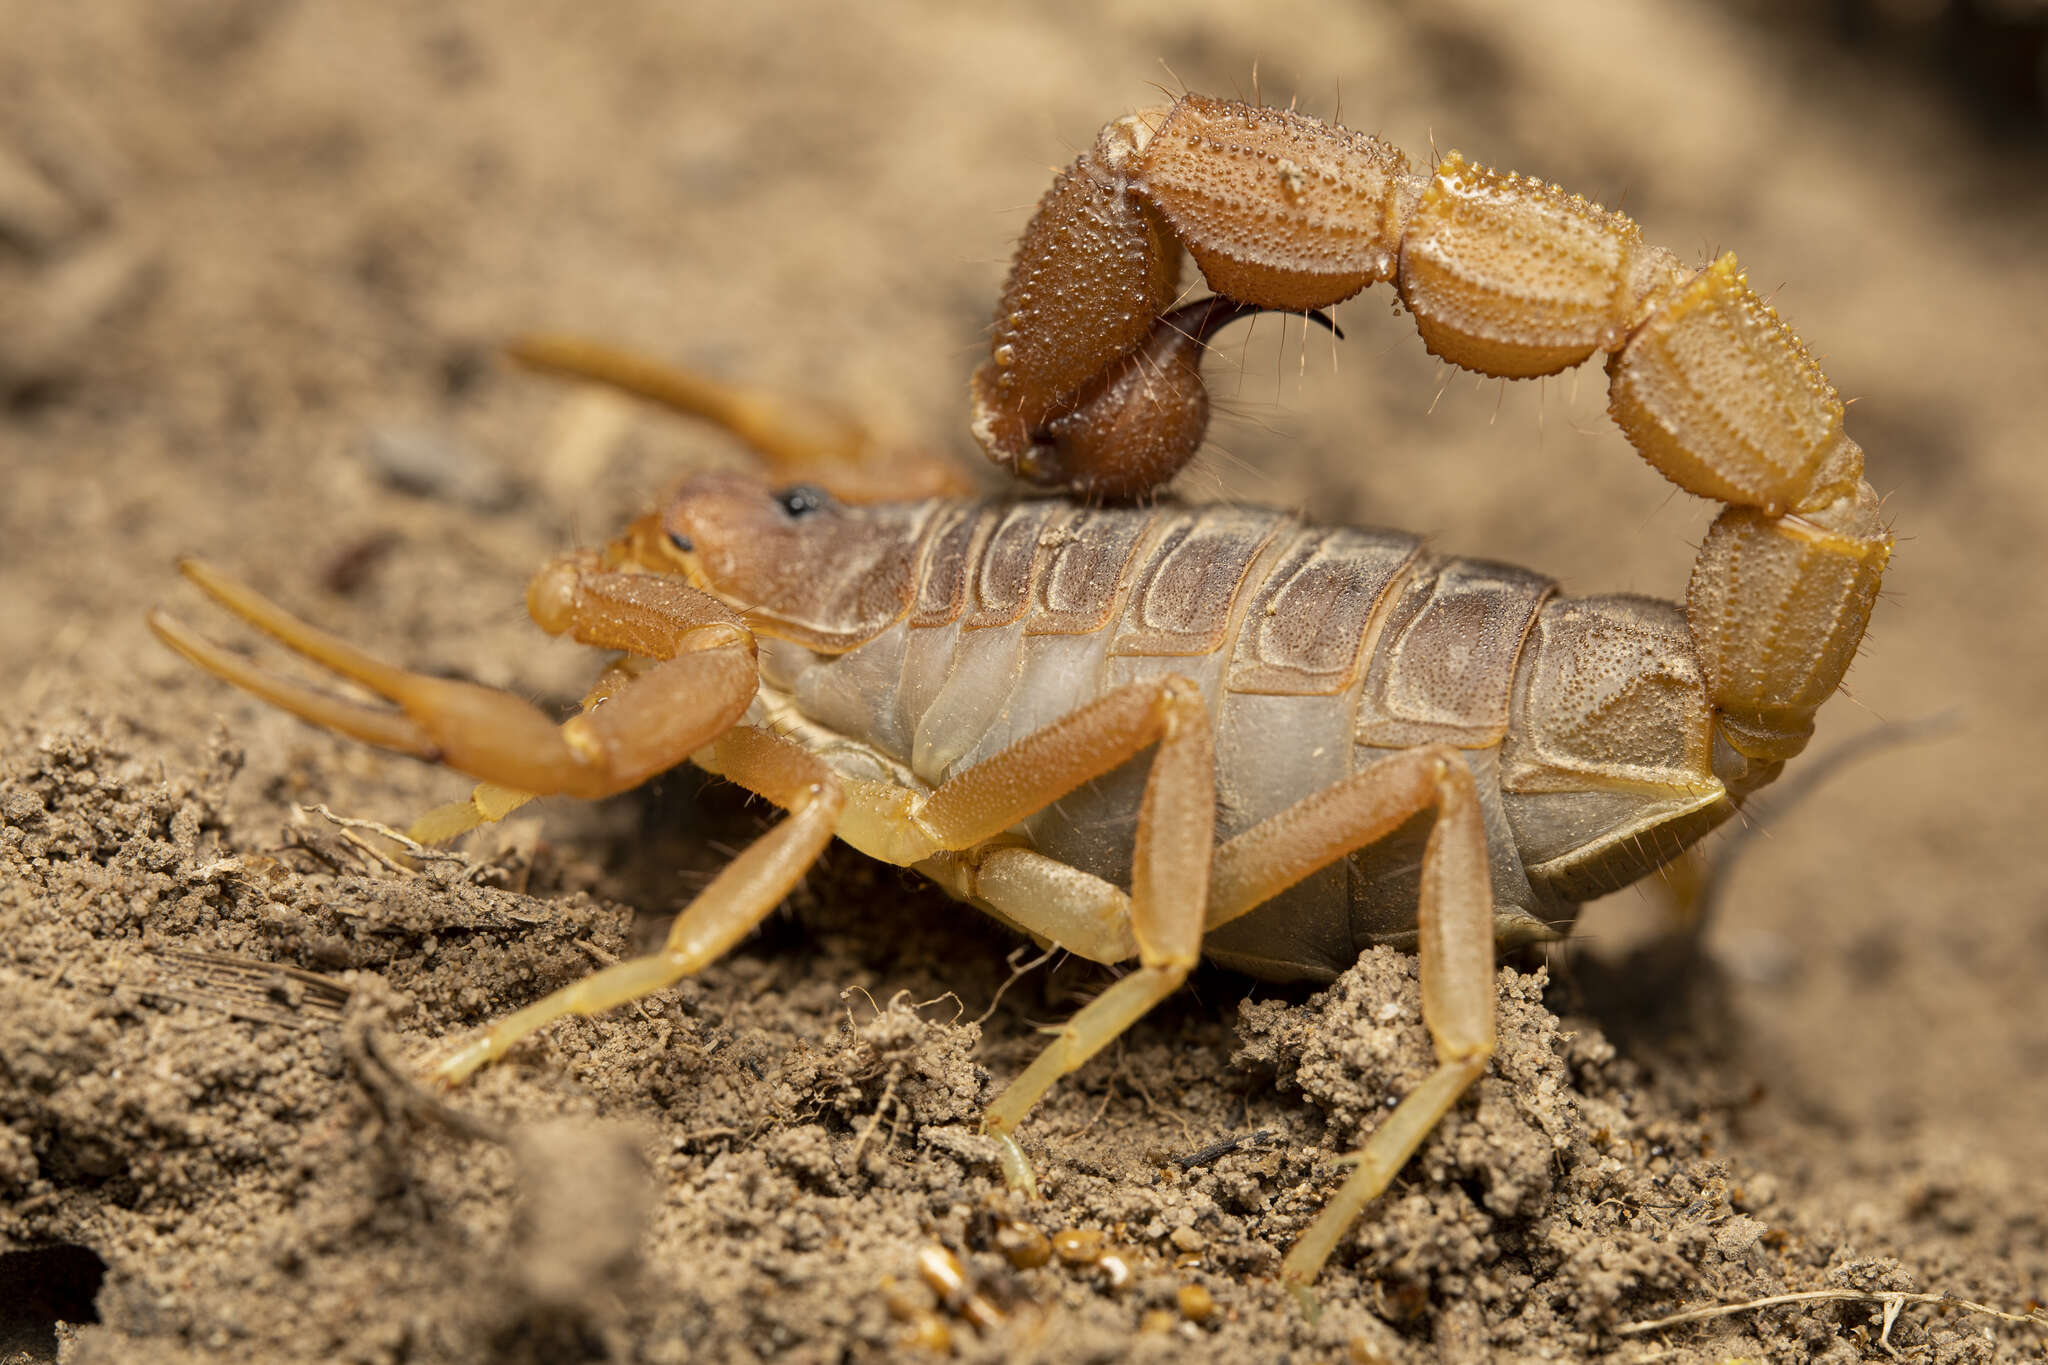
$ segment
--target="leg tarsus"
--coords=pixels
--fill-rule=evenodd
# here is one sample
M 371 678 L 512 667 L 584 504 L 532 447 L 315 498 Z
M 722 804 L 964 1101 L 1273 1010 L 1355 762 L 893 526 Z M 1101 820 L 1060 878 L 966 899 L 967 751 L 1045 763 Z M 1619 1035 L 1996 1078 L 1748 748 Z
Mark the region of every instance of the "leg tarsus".
M 984 1129 L 1000 1139 L 1011 1135 L 1045 1091 L 1059 1078 L 1081 1067 L 1181 984 L 1192 965 L 1192 961 L 1139 969 L 1119 979 L 1071 1018 L 1023 1073 L 1010 1083 L 984 1115 Z
M 1282 1265 L 1282 1280 L 1299 1298 L 1305 1295 L 1321 1268 L 1367 1204 L 1379 1196 L 1472 1082 L 1484 1073 L 1492 1052 L 1443 1064 L 1405 1098 L 1351 1158 L 1354 1167 L 1322 1212 L 1290 1249 Z
M 844 799 L 837 781 L 823 763 L 788 740 L 744 726 L 718 739 L 724 769 L 737 781 L 782 806 L 790 815 L 740 852 L 681 913 L 660 952 L 619 962 L 558 990 L 498 1021 L 434 1067 L 432 1078 L 444 1084 L 458 1084 L 478 1068 L 505 1055 L 519 1041 L 565 1016 L 593 1014 L 655 994 L 718 959 L 769 915 L 807 871 L 832 837 Z
M 1214 837 L 1215 780 L 1213 743 L 1207 709 L 1195 684 L 1173 676 L 1152 684 L 1121 690 L 1025 739 L 998 757 L 1041 763 L 1059 775 L 1047 800 L 1116 765 L 1147 744 L 1157 743 L 1138 815 L 1130 898 L 1132 930 L 1139 950 L 1139 968 L 1117 981 L 1072 1017 L 1022 1075 L 1016 1078 L 986 1111 L 983 1128 L 1000 1139 L 1010 1136 L 1050 1084 L 1079 1067 L 1180 986 L 1198 958 Z M 939 823 L 997 821 L 1004 829 L 1018 817 L 1010 812 L 1019 799 L 1001 774 L 975 769 L 965 773 L 944 804 L 934 797 Z
M 1477 789 L 1461 754 L 1445 746 L 1430 746 L 1396 754 L 1354 774 L 1230 840 L 1216 855 L 1208 927 L 1213 928 L 1262 903 L 1315 870 L 1390 833 L 1420 811 L 1434 808 L 1435 818 L 1423 855 L 1417 923 L 1423 1017 L 1437 1054 L 1438 1068 L 1398 1105 L 1354 1156 L 1355 1166 L 1328 1205 L 1283 1261 L 1283 1281 L 1308 1310 L 1314 1310 L 1308 1286 L 1366 1204 L 1378 1196 L 1473 1081 L 1485 1071 L 1495 1046 L 1491 877 Z
M 414 821 L 407 829 L 407 837 L 429 846 L 445 844 L 481 826 L 497 822 L 535 798 L 536 794 L 487 782 L 478 785 L 469 797 L 433 808 Z

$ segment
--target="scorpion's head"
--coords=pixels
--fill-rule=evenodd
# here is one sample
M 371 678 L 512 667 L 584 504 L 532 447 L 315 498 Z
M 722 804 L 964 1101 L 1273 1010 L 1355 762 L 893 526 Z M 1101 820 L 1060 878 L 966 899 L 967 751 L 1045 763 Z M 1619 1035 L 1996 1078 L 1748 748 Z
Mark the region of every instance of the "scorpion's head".
M 931 503 L 848 505 L 813 484 L 774 489 L 758 478 L 728 472 L 691 476 L 667 498 L 661 511 L 640 519 L 605 552 L 610 564 L 686 575 L 691 583 L 735 609 L 758 634 L 791 640 L 821 652 L 840 653 L 874 637 L 905 614 L 913 601 L 915 554 Z

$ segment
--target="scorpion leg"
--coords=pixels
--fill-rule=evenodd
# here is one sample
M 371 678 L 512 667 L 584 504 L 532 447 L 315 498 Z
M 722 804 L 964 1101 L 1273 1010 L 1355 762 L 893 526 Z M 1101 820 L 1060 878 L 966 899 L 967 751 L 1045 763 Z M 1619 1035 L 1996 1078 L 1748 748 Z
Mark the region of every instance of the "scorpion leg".
M 914 869 L 962 901 L 974 904 L 1040 941 L 1106 966 L 1127 961 L 1137 955 L 1129 895 L 1117 885 L 1027 847 L 995 843 L 959 852 L 941 853 L 916 863 Z
M 905 867 L 992 841 L 1023 819 L 1156 744 L 1138 817 L 1128 922 L 1139 964 L 1071 1018 L 1035 1061 L 986 1110 L 985 1128 L 1003 1143 L 1003 1171 L 1014 1186 L 1033 1188 L 1032 1170 L 1012 1134 L 1038 1099 L 1060 1077 L 1078 1068 L 1180 985 L 1199 958 L 1214 828 L 1214 752 L 1208 713 L 1196 686 L 1182 677 L 1135 682 L 1105 695 L 944 782 L 928 796 L 884 781 L 850 781 L 840 836 L 870 855 Z M 1069 888 L 1077 915 L 1099 918 L 1105 901 L 1079 885 Z M 698 765 L 746 781 L 722 767 L 716 752 L 697 756 Z
M 1071 1018 L 1034 1062 L 988 1107 L 985 1128 L 1004 1143 L 1005 1173 L 1013 1185 L 1033 1187 L 1030 1166 L 1012 1135 L 1030 1109 L 1057 1079 L 1077 1069 L 1182 984 L 1199 957 L 1214 821 L 1213 749 L 1208 715 L 1195 686 L 1179 678 L 1112 692 L 1105 702 L 1130 697 L 1121 706 L 1095 704 L 1039 732 L 939 789 L 923 811 L 928 822 L 986 836 L 1015 822 L 1018 778 L 1044 766 L 1031 798 L 1034 809 L 1122 762 L 1128 754 L 1156 740 L 1158 745 L 1138 816 L 1130 901 L 1139 964 Z
M 483 825 L 495 823 L 536 798 L 536 793 L 488 781 L 478 784 L 467 797 L 435 807 L 417 818 L 406 830 L 407 837 L 427 845 L 443 845 Z M 580 703 L 579 709 L 587 715 L 642 671 L 632 656 L 625 656 L 610 666 Z
M 1032 735 L 939 787 L 919 814 L 919 821 L 955 848 L 981 842 L 1088 780 L 1114 768 L 1148 743 L 1158 745 L 1140 807 L 1129 902 L 1139 965 L 1072 1017 L 1030 1067 L 1006 1088 L 986 1112 L 985 1127 L 1005 1143 L 1006 1171 L 1014 1184 L 1029 1183 L 1029 1168 L 1012 1135 L 1032 1106 L 1058 1078 L 1077 1069 L 1183 982 L 1199 957 L 1214 821 L 1214 758 L 1208 715 L 1196 687 L 1183 679 L 1173 678 L 1121 689 Z
M 1493 900 L 1481 808 L 1469 769 L 1455 749 L 1430 746 L 1398 753 L 1334 784 L 1233 838 L 1217 851 L 1211 876 L 1207 928 L 1213 928 L 1256 907 L 1317 869 L 1392 832 L 1417 813 L 1433 807 L 1437 815 L 1422 860 L 1418 926 L 1423 1015 L 1438 1057 L 1438 1069 L 1400 1101 L 1351 1160 L 1353 1169 L 1320 1216 L 1299 1239 L 1283 1261 L 1283 1280 L 1300 1297 L 1365 1205 L 1380 1194 L 1470 1084 L 1484 1072 L 1495 1047 L 1493 983 Z
M 709 765 L 788 811 L 790 816 L 743 850 L 680 914 L 660 952 L 621 961 L 506 1016 L 443 1061 L 432 1074 L 443 1083 L 459 1083 L 478 1068 L 505 1055 L 519 1041 L 565 1016 L 594 1014 L 659 992 L 716 960 L 768 916 L 815 861 L 833 835 L 844 801 L 841 785 L 824 764 L 793 743 L 755 727 L 737 727 L 718 737 L 708 748 Z
M 396 711 L 350 702 L 259 668 L 192 632 L 162 612 L 151 613 L 150 626 L 166 644 L 207 671 L 318 725 L 394 750 L 434 761 L 495 784 L 507 798 L 528 793 L 597 797 L 621 791 L 674 766 L 734 724 L 747 708 L 756 684 L 752 636 L 729 610 L 677 580 L 601 571 L 592 559 L 561 559 L 541 572 L 529 590 L 529 608 L 545 630 L 657 660 L 590 710 L 557 725 L 539 709 L 510 693 L 462 681 L 434 678 L 393 667 L 290 615 L 249 588 L 194 560 L 180 565 L 185 575 L 216 601 L 305 657 L 395 702 Z
M 1424 1014 L 1439 1056 L 1439 1069 L 1409 1094 L 1351 1159 L 1353 1172 L 1282 1265 L 1289 1286 L 1302 1293 L 1365 1205 L 1378 1196 L 1473 1080 L 1483 1073 L 1494 1050 L 1492 897 L 1483 821 L 1470 773 L 1456 750 L 1435 746 L 1398 753 L 1311 796 L 1217 848 L 1210 866 L 1205 932 L 1250 911 L 1312 872 L 1395 831 L 1420 811 L 1435 809 L 1438 818 L 1425 851 L 1419 923 Z M 937 869 L 942 882 L 995 906 L 1026 929 L 1059 939 L 1061 930 L 1078 933 L 1096 960 L 1118 960 L 1118 940 L 1129 937 L 1117 914 L 1130 915 L 1134 901 L 1112 886 L 1023 849 L 998 846 L 976 856 L 931 858 L 918 866 Z M 1107 993 L 1071 1022 L 1041 1060 L 1042 1082 L 1028 1072 L 992 1107 L 990 1127 L 1006 1139 L 1005 1167 L 1020 1185 L 1029 1169 L 998 1119 L 1014 1105 L 1013 1124 L 1059 1072 L 1058 1049 L 1076 1034 L 1091 1055 L 1160 998 L 1140 980 L 1122 1003 Z M 1086 1017 L 1106 1000 L 1102 1016 Z
M 959 463 L 919 448 L 881 438 L 867 426 L 832 407 L 788 394 L 738 386 L 594 341 L 568 336 L 539 334 L 518 338 L 507 350 L 512 359 L 537 371 L 604 385 L 721 427 L 753 449 L 777 479 L 817 484 L 847 502 L 897 501 L 965 494 L 972 488 Z

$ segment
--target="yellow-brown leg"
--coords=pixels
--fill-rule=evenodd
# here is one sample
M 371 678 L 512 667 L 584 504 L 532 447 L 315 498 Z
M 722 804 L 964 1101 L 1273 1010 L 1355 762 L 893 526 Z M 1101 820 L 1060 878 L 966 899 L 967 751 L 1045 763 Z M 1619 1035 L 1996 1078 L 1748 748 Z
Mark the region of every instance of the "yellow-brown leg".
M 1195 686 L 1176 677 L 1154 687 L 1124 689 L 1049 727 L 940 788 L 923 812 L 928 823 L 993 834 L 1022 818 L 1020 782 L 1038 770 L 1048 775 L 1034 809 L 1115 766 L 1147 743 L 1159 744 L 1139 809 L 1130 893 L 1131 924 L 1140 965 L 1076 1013 L 1027 1069 L 986 1110 L 984 1127 L 1002 1143 L 1005 1176 L 1014 1187 L 1036 1189 L 1031 1167 L 1013 1132 L 1053 1082 L 1077 1069 L 1180 986 L 1199 958 L 1214 822 L 1214 760 L 1209 718 Z
M 991 1105 L 984 1120 L 988 1131 L 1005 1141 L 1012 1179 L 1027 1178 L 1029 1169 L 1010 1135 L 1052 1082 L 1080 1067 L 1182 983 L 1199 958 L 1214 832 L 1214 760 L 1209 718 L 1194 685 L 1175 679 L 1159 690 L 1152 719 L 1141 729 L 1126 724 L 1123 736 L 1159 740 L 1138 815 L 1130 895 L 1131 928 L 1138 947 L 1138 968 L 1109 987 L 1070 1019 L 1041 1054 Z M 1102 751 L 1120 747 L 1106 727 L 1092 738 Z
M 503 1018 L 438 1065 L 432 1075 L 447 1084 L 459 1083 L 478 1068 L 505 1055 L 517 1042 L 565 1016 L 594 1014 L 662 990 L 719 958 L 773 910 L 812 864 L 833 835 L 843 803 L 842 790 L 827 766 L 793 743 L 752 727 L 739 727 L 718 738 L 712 745 L 720 771 L 787 810 L 790 816 L 743 850 L 680 914 L 660 952 L 614 964 Z
M 1343 780 L 1235 837 L 1218 850 L 1211 879 L 1207 926 L 1214 927 L 1248 911 L 1333 860 L 1384 837 L 1419 812 L 1434 807 L 1436 819 L 1423 856 L 1418 923 L 1423 1016 L 1436 1048 L 1439 1069 L 1409 1093 L 1350 1159 L 1354 1167 L 1329 1204 L 1283 1261 L 1282 1279 L 1300 1298 L 1365 1205 L 1378 1196 L 1469 1085 L 1484 1072 L 1495 1046 L 1491 881 L 1483 821 L 1472 776 L 1455 749 L 1433 746 L 1396 754 Z
M 605 385 L 719 426 L 753 448 L 777 479 L 818 484 L 848 502 L 903 501 L 969 493 L 972 486 L 957 462 L 917 448 L 878 439 L 865 425 L 838 411 L 796 395 L 745 388 L 594 341 L 568 336 L 537 334 L 518 339 L 507 349 L 510 357 L 531 369 Z
M 916 863 L 914 869 L 961 900 L 971 902 L 1042 942 L 1105 966 L 1124 962 L 1138 956 L 1129 895 L 1117 885 L 1024 846 L 993 844 L 955 853 L 942 853 Z
M 477 785 L 468 797 L 430 809 L 406 829 L 407 837 L 427 846 L 447 843 L 485 824 L 495 823 L 536 798 L 535 793 L 487 781 Z M 604 703 L 652 665 L 651 661 L 627 655 L 614 662 L 581 701 L 580 710 L 587 714 Z
M 601 571 L 588 559 L 562 559 L 542 572 L 529 591 L 529 605 L 543 629 L 658 660 L 609 692 L 602 705 L 557 725 L 535 706 L 511 694 L 471 683 L 430 677 L 393 667 L 298 619 L 241 584 L 193 560 L 180 567 L 209 596 L 298 653 L 396 703 L 396 712 L 348 701 L 268 672 L 209 642 L 161 612 L 151 613 L 150 626 L 166 644 L 207 671 L 312 722 L 383 747 L 438 762 L 496 785 L 514 806 L 519 793 L 564 794 L 593 798 L 623 790 L 676 765 L 738 720 L 757 684 L 752 636 L 730 611 L 678 579 Z
M 1180 984 L 1198 959 L 1214 827 L 1214 759 L 1209 717 L 1197 687 L 1180 677 L 1129 684 L 1038 730 L 924 795 L 883 781 L 850 782 L 841 836 L 871 855 L 904 866 L 985 843 L 1080 786 L 1157 744 L 1139 811 L 1129 905 L 1139 965 L 1075 1015 L 1031 1066 L 987 1110 L 986 1127 L 1004 1143 L 1004 1170 L 1014 1185 L 1031 1186 L 1030 1168 L 1011 1133 L 1052 1082 L 1082 1065 Z M 697 756 L 699 765 L 746 782 L 717 751 Z

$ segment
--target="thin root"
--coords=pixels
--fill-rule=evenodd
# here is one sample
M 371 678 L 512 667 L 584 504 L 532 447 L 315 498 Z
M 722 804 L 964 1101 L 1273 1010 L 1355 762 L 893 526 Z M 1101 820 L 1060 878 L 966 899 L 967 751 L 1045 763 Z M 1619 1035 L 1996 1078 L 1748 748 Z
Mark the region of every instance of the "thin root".
M 854 1145 L 849 1164 L 858 1170 L 862 1155 L 878 1128 L 884 1114 L 893 1105 L 900 1068 L 892 1066 L 884 1088 L 870 1117 Z M 882 1151 L 888 1151 L 886 1144 Z
M 1050 944 L 1036 957 L 1020 965 L 1017 960 L 1023 949 L 1013 950 L 1007 960 L 1011 970 L 1010 975 L 997 989 L 986 1009 L 971 1022 L 977 1026 L 985 1022 L 992 1016 L 1006 991 L 1026 974 L 1047 962 L 1060 950 L 1058 944 Z

